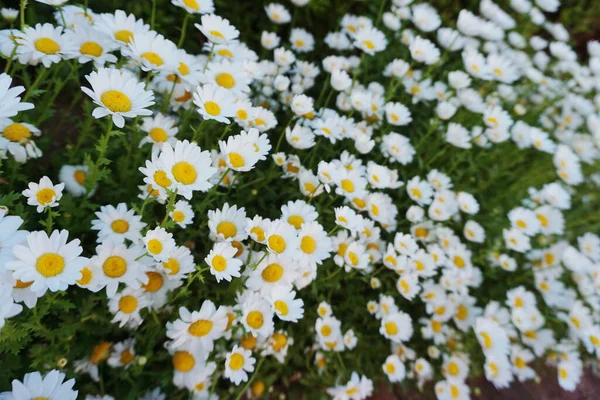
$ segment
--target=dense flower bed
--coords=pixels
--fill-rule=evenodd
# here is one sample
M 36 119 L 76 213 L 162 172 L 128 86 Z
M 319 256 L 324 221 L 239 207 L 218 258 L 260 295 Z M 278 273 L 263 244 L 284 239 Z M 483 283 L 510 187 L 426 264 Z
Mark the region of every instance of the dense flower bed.
M 366 399 L 378 383 L 413 385 L 440 399 L 467 399 L 477 392 L 466 379 L 483 376 L 498 388 L 537 378 L 539 370 L 554 366 L 563 390 L 575 390 L 584 368 L 597 369 L 600 355 L 600 93 L 600 42 L 588 42 L 586 60 L 569 45 L 569 32 L 556 21 L 560 0 L 481 1 L 477 9 L 461 10 L 450 20 L 441 17 L 434 1 L 292 0 L 280 3 L 193 0 L 69 3 L 65 0 L 20 1 L 20 10 L 2 9 L 4 24 L 0 39 L 5 72 L 0 75 L 0 326 L 0 399 L 229 399 L 293 396 L 304 398 Z

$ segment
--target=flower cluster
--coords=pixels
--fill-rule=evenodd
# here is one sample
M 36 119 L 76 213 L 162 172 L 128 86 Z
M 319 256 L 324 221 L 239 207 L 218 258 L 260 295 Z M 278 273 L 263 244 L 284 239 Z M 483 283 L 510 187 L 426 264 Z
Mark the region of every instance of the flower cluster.
M 74 5 L 65 0 L 40 0 L 1 12 L 8 29 L 0 30 L 0 53 L 8 60 L 0 82 L 0 352 L 15 361 L 0 364 L 1 399 L 95 399 L 136 398 L 141 400 L 247 398 L 296 392 L 342 400 L 370 398 L 384 382 L 432 388 L 438 400 L 467 400 L 479 390 L 469 385 L 468 378 L 482 375 L 497 388 L 540 378 L 540 368 L 554 368 L 561 388 L 574 391 L 586 369 L 600 371 L 600 42 L 588 41 L 586 62 L 571 44 L 568 30 L 555 20 L 560 0 L 480 1 L 478 10 L 458 9 L 452 20 L 440 14 L 433 0 L 347 1 L 343 13 L 324 0 L 293 0 L 264 6 L 230 1 L 233 11 L 212 0 L 172 0 L 170 4 L 140 1 L 103 14 L 92 11 L 96 4 Z M 326 26 L 311 22 L 325 13 Z

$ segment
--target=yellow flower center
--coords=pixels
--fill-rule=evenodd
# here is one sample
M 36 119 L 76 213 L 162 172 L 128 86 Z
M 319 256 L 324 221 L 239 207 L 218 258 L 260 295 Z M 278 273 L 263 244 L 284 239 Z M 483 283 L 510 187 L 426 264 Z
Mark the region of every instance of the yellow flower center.
M 103 48 L 97 43 L 95 42 L 84 42 L 80 47 L 80 53 L 84 55 L 90 55 L 88 56 L 98 57 L 102 55 Z
M 327 337 L 331 335 L 332 333 L 332 328 L 328 325 L 323 325 L 321 328 L 321 335 L 325 337 Z
M 250 311 L 246 317 L 246 321 L 249 326 L 254 329 L 258 329 L 262 327 L 264 323 L 264 318 L 262 313 L 258 311 Z
M 190 185 L 194 183 L 197 178 L 197 174 L 196 170 L 193 165 L 185 161 L 181 161 L 177 163 L 172 167 L 172 172 L 175 179 L 180 183 L 186 185 Z
M 134 35 L 132 31 L 126 30 L 119 30 L 114 34 L 114 38 L 119 41 L 126 43 L 127 43 L 132 39 Z
M 468 311 L 467 307 L 462 304 L 461 304 L 457 307 L 457 311 L 455 315 L 459 320 L 465 320 L 468 316 Z
M 60 45 L 54 40 L 50 38 L 40 38 L 35 41 L 34 46 L 36 50 L 47 55 L 52 55 L 58 53 L 61 49 Z
M 526 367 L 527 363 L 520 357 L 516 357 L 515 362 L 516 367 L 521 369 L 525 367 Z
M 148 246 L 148 251 L 153 254 L 160 254 L 163 248 L 162 244 L 159 240 L 155 239 L 151 239 L 148 243 L 147 248 Z
M 269 248 L 270 248 L 277 253 L 283 253 L 286 249 L 286 244 L 285 240 L 282 236 L 278 235 L 273 235 L 269 237 L 268 242 Z
M 450 362 L 447 369 L 449 374 L 453 376 L 455 376 L 459 374 L 460 372 L 460 370 L 458 366 L 455 362 Z
M 238 119 L 242 120 L 246 120 L 248 118 L 248 114 L 245 110 L 241 109 L 237 111 L 237 115 Z
M 86 267 L 85 267 L 80 271 L 82 275 L 81 279 L 77 280 L 76 282 L 81 285 L 85 285 L 89 284 L 93 276 L 93 275 L 90 269 Z
M 352 265 L 357 266 L 359 262 L 359 257 L 353 252 L 349 252 L 348 257 Z
M 54 253 L 45 253 L 38 258 L 36 262 L 36 270 L 43 276 L 47 278 L 53 277 L 58 275 L 63 272 L 65 265 L 65 261 L 63 257 L 58 254 Z
M 123 296 L 119 301 L 119 310 L 125 313 L 129 314 L 135 311 L 138 305 L 138 301 L 134 296 L 128 295 L 127 296 Z
M 32 285 L 33 283 L 33 281 L 28 282 L 24 282 L 20 280 L 17 280 L 14 286 L 14 288 L 19 289 L 23 289 L 28 287 Z
M 118 278 L 124 275 L 127 270 L 127 264 L 125 260 L 119 256 L 109 256 L 103 264 L 103 271 L 105 275 L 111 278 Z
M 126 220 L 122 219 L 116 219 L 118 220 L 114 220 L 111 224 L 111 228 L 115 233 L 122 234 L 128 232 L 129 228 L 129 224 Z
M 221 255 L 218 255 L 214 256 L 211 264 L 214 269 L 219 272 L 223 272 L 226 268 L 227 267 L 227 263 L 226 259 L 222 256 Z
M 202 319 L 194 322 L 189 326 L 188 331 L 190 334 L 196 337 L 202 337 L 206 335 L 211 332 L 213 326 L 213 322 L 209 320 Z
M 172 216 L 175 221 L 179 223 L 183 222 L 185 218 L 185 214 L 181 211 L 178 210 L 173 212 Z
M 167 176 L 166 172 L 161 170 L 159 170 L 153 174 L 153 178 L 156 183 L 160 186 L 164 188 L 171 186 L 172 182 Z
M 178 68 L 178 72 L 182 75 L 184 76 L 189 74 L 190 72 L 190 70 L 186 63 L 180 62 Z
M 255 348 L 257 343 L 257 339 L 252 333 L 248 333 L 248 334 L 241 338 L 240 343 L 242 347 L 248 350 L 251 350 Z
M 111 111 L 115 113 L 124 112 L 128 112 L 131 110 L 132 106 L 131 100 L 129 98 L 126 94 L 120 91 L 116 90 L 109 90 L 101 95 L 101 100 L 105 107 Z
M 310 236 L 304 236 L 301 241 L 301 246 L 300 244 L 301 249 L 304 253 L 311 254 L 315 251 L 316 247 L 316 241 Z
M 344 191 L 351 193 L 353 193 L 355 189 L 352 181 L 348 179 L 344 179 L 341 183 L 341 186 Z
M 12 123 L 4 128 L 3 132 L 3 136 L 7 139 L 13 142 L 19 142 L 24 139 L 28 139 L 31 135 L 29 128 L 22 124 L 18 123 Z
M 282 266 L 276 263 L 272 263 L 274 264 L 270 264 L 263 270 L 262 275 L 263 280 L 267 282 L 272 283 L 279 281 L 284 274 L 284 270 Z
M 486 332 L 480 332 L 480 334 L 479 334 L 483 341 L 484 347 L 488 349 L 492 348 L 493 344 L 493 342 L 491 336 Z
M 152 271 L 148 272 L 146 272 L 147 277 L 149 278 L 148 283 L 147 283 L 143 285 L 142 286 L 146 292 L 148 292 L 152 293 L 156 292 L 163 287 L 164 282 L 164 278 L 163 277 L 160 273 Z
M 234 237 L 237 233 L 237 227 L 231 222 L 227 221 L 223 221 L 218 224 L 217 229 L 217 233 L 222 235 L 226 239 Z
M 49 188 L 43 188 L 36 193 L 36 197 L 40 205 L 44 206 L 50 204 L 53 200 L 56 195 L 56 193 L 53 189 Z
M 156 127 L 157 128 L 152 128 L 149 133 L 149 136 L 156 142 L 166 142 L 168 135 L 166 131 L 162 128 Z
M 154 52 L 147 52 L 143 54 L 142 53 L 141 57 L 146 60 L 150 63 L 154 65 L 159 66 L 163 65 L 164 63 L 163 59 L 156 53 Z
M 172 362 L 175 369 L 180 372 L 187 372 L 193 369 L 195 365 L 195 360 L 193 356 L 189 352 L 185 351 L 177 351 L 172 358 Z
M 219 105 L 215 102 L 211 101 L 209 101 L 204 104 L 204 107 L 207 113 L 212 116 L 217 116 L 221 113 L 221 109 Z
M 163 267 L 168 270 L 169 270 L 169 275 L 174 275 L 178 273 L 180 269 L 180 265 L 178 261 L 177 260 L 173 258 L 169 258 L 169 260 L 168 261 L 163 263 Z
M 220 49 L 218 52 L 219 55 L 223 57 L 229 58 L 233 58 L 234 56 L 232 52 L 230 50 L 226 49 Z
M 285 316 L 289 313 L 289 309 L 287 303 L 281 300 L 278 300 L 274 302 L 274 306 L 277 311 L 280 315 Z
M 292 225 L 297 229 L 300 229 L 302 224 L 304 223 L 304 218 L 298 215 L 293 215 L 288 218 L 287 222 Z
M 229 162 L 232 168 L 240 168 L 245 166 L 245 161 L 243 157 L 239 153 L 233 152 L 228 154 L 228 156 Z
M 198 11 L 200 8 L 196 0 L 183 0 L 183 4 L 187 7 L 194 10 Z
M 372 50 L 376 47 L 375 46 L 373 42 L 369 40 L 364 40 L 362 43 L 367 49 Z
M 211 35 L 221 39 L 224 39 L 224 35 L 220 32 L 215 30 L 212 30 L 208 33 Z
M 464 259 L 462 257 L 458 256 L 454 256 L 453 261 L 455 265 L 459 268 L 463 268 L 466 264 Z
M 384 326 L 386 333 L 391 336 L 395 335 L 398 333 L 398 329 L 397 325 L 393 322 L 386 322 Z
M 265 240 L 265 234 L 263 229 L 259 227 L 255 227 L 251 228 L 250 232 L 256 236 L 257 241 L 262 242 Z
M 218 85 L 227 89 L 231 89 L 235 84 L 235 80 L 233 76 L 231 74 L 227 73 L 221 73 L 215 79 Z
M 83 185 L 85 183 L 86 177 L 86 172 L 82 170 L 76 170 L 73 176 L 79 185 Z
M 253 383 L 251 389 L 252 395 L 255 397 L 261 397 L 265 390 L 265 385 L 263 381 L 257 381 Z
M 271 345 L 274 351 L 279 352 L 280 350 L 284 348 L 287 343 L 287 336 L 281 333 L 274 333 L 272 336 L 272 341 Z
M 390 363 L 387 363 L 385 366 L 386 372 L 389 374 L 394 374 L 396 369 L 394 365 Z
M 133 353 L 130 350 L 126 349 L 121 353 L 120 358 L 121 363 L 125 365 L 129 364 L 135 357 Z
M 230 369 L 234 370 L 238 370 L 242 368 L 244 364 L 245 361 L 243 356 L 242 355 L 238 353 L 233 353 L 235 354 L 232 354 L 229 361 L 229 365 Z

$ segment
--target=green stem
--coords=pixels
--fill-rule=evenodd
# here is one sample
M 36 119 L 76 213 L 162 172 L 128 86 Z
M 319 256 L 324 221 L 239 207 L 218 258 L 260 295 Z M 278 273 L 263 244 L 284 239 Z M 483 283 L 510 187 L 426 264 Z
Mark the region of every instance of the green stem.
M 261 358 L 258 363 L 257 366 L 252 375 L 238 394 L 236 398 L 236 400 L 240 400 L 244 394 L 250 386 L 256 376 L 257 376 L 261 366 L 265 358 Z
M 290 126 L 294 118 L 294 115 L 292 115 L 292 116 L 285 127 L 282 131 L 279 138 L 276 148 L 275 153 L 279 152 L 280 147 L 284 136 L 285 136 L 287 128 Z
M 20 3 L 20 21 L 21 29 L 23 32 L 25 25 L 25 10 L 28 3 L 28 0 L 21 0 Z
M 190 14 L 186 12 L 182 25 L 180 37 L 177 46 L 178 48 L 182 48 L 181 47 L 184 42 L 186 36 L 187 24 L 190 17 Z
M 36 79 L 30 87 L 28 88 L 26 93 L 23 99 L 24 102 L 28 100 L 33 93 L 41 83 L 49 72 L 49 68 L 42 68 Z
M 151 29 L 154 30 L 156 17 L 156 4 L 157 0 L 152 0 L 152 4 L 151 23 Z

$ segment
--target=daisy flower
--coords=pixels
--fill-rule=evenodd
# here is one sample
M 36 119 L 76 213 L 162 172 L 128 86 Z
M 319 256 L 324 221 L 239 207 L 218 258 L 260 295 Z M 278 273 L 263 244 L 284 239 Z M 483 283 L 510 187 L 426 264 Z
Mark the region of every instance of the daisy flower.
M 332 242 L 323 228 L 318 222 L 310 222 L 304 224 L 298 234 L 298 238 L 300 243 L 299 247 L 301 255 L 297 260 L 302 263 L 312 262 L 318 264 L 320 264 L 330 256 L 330 254 L 333 250 Z
M 213 119 L 219 122 L 229 124 L 229 117 L 234 117 L 236 112 L 235 99 L 228 90 L 218 85 L 208 83 L 198 87 L 193 95 L 194 103 L 198 108 L 199 114 L 205 119 Z
M 158 227 L 147 232 L 143 240 L 147 252 L 157 261 L 163 262 L 168 260 L 170 253 L 174 250 L 176 245 L 172 234 L 168 232 L 163 228 Z
M 205 360 L 206 356 L 205 354 L 186 350 L 177 350 L 172 352 L 172 364 L 174 369 L 173 384 L 178 387 L 192 389 L 197 383 L 198 378 L 206 368 Z
M 270 224 L 265 233 L 266 242 L 268 250 L 270 253 L 285 259 L 295 259 L 298 254 L 298 250 L 299 242 L 295 228 L 291 225 L 280 220 L 275 220 Z
M 79 197 L 85 195 L 87 191 L 84 185 L 87 178 L 88 170 L 88 166 L 82 165 L 68 165 L 64 164 L 61 168 L 59 172 L 59 178 L 60 182 L 64 184 L 66 189 L 71 195 L 75 197 Z
M 31 103 L 25 102 L 21 102 L 21 98 L 19 95 L 25 91 L 24 86 L 18 86 L 11 88 L 12 78 L 4 72 L 0 76 L 0 119 L 2 119 L 16 116 L 18 112 L 33 109 L 34 105 Z
M 290 201 L 281 207 L 282 219 L 288 222 L 288 223 L 296 228 L 299 231 L 304 223 L 310 223 L 316 221 L 318 217 L 315 207 L 302 200 L 298 200 L 296 201 Z
M 12 381 L 12 392 L 8 392 L 10 397 L 15 400 L 36 399 L 61 400 L 76 400 L 79 392 L 72 389 L 75 384 L 75 379 L 65 380 L 66 375 L 56 370 L 52 370 L 43 377 L 40 372 L 33 372 L 25 375 L 22 382 L 16 379 Z
M 239 31 L 226 19 L 214 14 L 203 15 L 201 19 L 201 24 L 195 24 L 195 27 L 202 32 L 211 43 L 219 45 L 234 41 L 239 37 Z
M 248 380 L 248 372 L 254 372 L 254 365 L 256 361 L 252 356 L 252 352 L 248 350 L 239 347 L 235 344 L 231 352 L 227 353 L 225 363 L 225 369 L 224 376 L 232 381 L 236 385 L 237 385 Z
M 238 62 L 232 62 L 228 60 L 223 60 L 221 61 L 213 62 L 209 64 L 206 70 L 202 75 L 201 80 L 204 84 L 209 83 L 220 87 L 227 90 L 232 94 L 237 96 L 250 91 L 249 85 L 252 81 L 252 79 L 244 69 L 242 63 Z
M 118 322 L 121 328 L 125 326 L 132 328 L 136 328 L 141 324 L 143 320 L 140 314 L 141 310 L 147 307 L 152 303 L 149 300 L 144 294 L 142 290 L 127 287 L 122 291 L 109 299 L 109 310 L 115 315 L 111 321 L 113 323 Z
M 289 287 L 282 285 L 278 285 L 271 290 L 269 300 L 271 303 L 275 313 L 280 320 L 292 322 L 296 323 L 303 318 L 304 312 L 304 308 L 303 310 L 304 303 L 302 299 L 295 299 L 296 292 Z
M 406 369 L 404 365 L 397 354 L 393 354 L 387 357 L 382 367 L 383 371 L 387 376 L 390 381 L 395 383 L 403 381 L 406 375 Z
M 273 23 L 281 25 L 282 24 L 288 24 L 291 20 L 291 15 L 287 9 L 282 4 L 278 3 L 271 3 L 265 6 L 265 11 L 268 17 Z
M 191 349 L 195 351 L 210 353 L 213 349 L 215 341 L 224 335 L 228 323 L 227 308 L 222 306 L 217 308 L 211 300 L 205 300 L 202 305 L 199 311 L 190 312 L 187 308 L 183 307 L 179 308 L 179 319 L 167 323 L 167 336 L 173 341 L 169 344 L 171 348 L 182 348 Z
M 354 46 L 358 48 L 367 54 L 371 56 L 378 52 L 384 51 L 387 45 L 387 40 L 384 34 L 379 30 L 370 26 L 369 28 L 364 28 L 359 30 L 354 37 Z
M 147 225 L 142 221 L 142 217 L 137 215 L 133 209 L 129 210 L 125 203 L 120 203 L 115 207 L 111 205 L 101 206 L 100 211 L 94 213 L 98 219 L 93 220 L 91 229 L 99 231 L 97 241 L 99 243 L 110 242 L 116 244 L 124 243 L 125 239 L 137 244 L 142 240 L 141 230 Z
M 135 15 L 131 14 L 127 14 L 122 10 L 116 10 L 114 14 L 100 14 L 94 24 L 94 28 L 114 39 L 122 48 L 126 48 L 128 44 L 136 35 L 149 31 L 150 27 L 141 20 L 136 20 Z
M 381 322 L 380 333 L 386 338 L 396 342 L 405 342 L 409 340 L 413 333 L 412 321 L 411 317 L 407 314 L 399 311 L 395 313 L 390 314 L 383 317 Z
M 0 330 L 4 327 L 7 319 L 17 315 L 22 311 L 23 307 L 20 305 L 15 303 L 11 293 L 13 289 L 9 283 L 0 282 Z
M 180 7 L 184 9 L 191 14 L 209 14 L 214 13 L 215 9 L 213 0 L 172 0 L 171 3 L 176 6 Z
M 88 26 L 81 24 L 75 24 L 72 30 L 66 31 L 65 38 L 71 42 L 74 47 L 69 51 L 68 56 L 72 58 L 76 58 L 79 63 L 83 64 L 92 61 L 96 67 L 102 66 L 108 63 L 117 63 L 117 57 L 110 53 L 119 47 L 110 37 Z
M 175 203 L 173 211 L 169 215 L 171 219 L 177 223 L 181 228 L 185 229 L 189 225 L 193 223 L 194 217 L 194 213 L 191 204 L 184 200 L 180 200 Z
M 232 280 L 232 277 L 240 277 L 240 268 L 242 264 L 242 261 L 234 257 L 238 250 L 232 246 L 230 242 L 225 241 L 216 243 L 207 256 L 206 255 L 205 262 L 210 266 L 210 273 L 215 276 L 218 283 L 223 279 L 229 282 Z
M 174 186 L 177 193 L 190 200 L 194 191 L 201 191 L 205 192 L 213 186 L 208 180 L 218 171 L 212 165 L 210 154 L 208 151 L 204 151 L 196 144 L 185 141 L 177 141 L 174 147 L 167 143 L 164 144 L 159 160 L 172 175 L 174 179 Z
M 136 354 L 134 349 L 136 342 L 136 338 L 131 338 L 114 344 L 112 352 L 107 361 L 107 362 L 112 368 L 122 367 L 126 369 L 130 367 L 135 359 Z
M 297 263 L 290 261 L 285 261 L 274 255 L 268 255 L 250 272 L 250 276 L 246 282 L 246 286 L 253 291 L 259 292 L 264 296 L 268 296 L 272 290 L 281 285 L 290 287 L 297 276 Z
M 97 119 L 110 115 L 114 123 L 117 127 L 122 128 L 125 122 L 124 118 L 133 118 L 137 116 L 151 115 L 152 113 L 147 107 L 154 105 L 154 94 L 150 91 L 145 90 L 145 85 L 137 80 L 135 76 L 128 72 L 115 69 L 102 68 L 97 71 L 93 71 L 90 75 L 86 75 L 86 79 L 90 84 L 92 89 L 85 87 L 81 87 L 82 91 L 91 98 L 98 107 L 94 109 L 92 115 Z
M 96 247 L 96 255 L 91 259 L 91 263 L 95 265 L 98 269 L 102 271 L 102 278 L 108 297 L 113 297 L 116 293 L 120 283 L 125 283 L 130 289 L 140 289 L 142 284 L 148 283 L 148 278 L 145 272 L 145 266 L 136 260 L 142 253 L 142 249 L 138 247 L 127 248 L 124 244 L 114 244 L 110 242 L 106 242 Z
M 227 240 L 228 241 L 242 241 L 246 239 L 248 235 L 246 231 L 246 213 L 243 207 L 239 208 L 235 205 L 231 206 L 226 202 L 221 210 L 208 210 L 208 226 L 210 230 L 211 239 L 219 241 Z
M 169 71 L 173 70 L 178 66 L 174 63 L 176 58 L 175 56 L 177 49 L 176 45 L 171 41 L 153 31 L 136 34 L 128 43 L 128 47 L 123 49 L 123 55 L 137 62 L 143 71 Z
M 177 121 L 169 116 L 165 116 L 159 112 L 153 117 L 147 117 L 142 119 L 142 124 L 140 129 L 149 134 L 140 141 L 140 147 L 147 143 L 151 143 L 153 145 L 153 149 L 160 150 L 165 142 L 170 143 L 172 147 L 176 141 L 175 137 L 178 132 L 178 128 L 176 127 Z
M 266 338 L 270 336 L 274 330 L 273 315 L 273 311 L 269 302 L 258 293 L 251 292 L 241 305 L 242 316 L 241 321 L 246 331 L 251 333 L 258 337 Z
M 50 24 L 46 23 L 44 24 L 36 24 L 35 27 L 26 27 L 23 32 L 16 40 L 19 45 L 17 48 L 17 53 L 21 59 L 26 60 L 31 63 L 36 63 L 41 62 L 47 69 L 54 63 L 60 62 L 63 57 L 67 56 L 73 51 L 74 47 L 73 43 L 63 33 L 63 28 L 59 26 L 55 27 Z
M 186 278 L 189 273 L 195 270 L 195 264 L 190 249 L 184 246 L 179 246 L 169 255 L 169 259 L 165 262 L 158 264 L 158 268 L 165 273 L 168 279 L 173 280 L 178 280 Z
M 48 290 L 55 292 L 61 290 L 65 290 L 77 280 L 81 278 L 81 269 L 87 264 L 88 259 L 81 257 L 82 250 L 79 239 L 68 242 L 68 231 L 64 230 L 60 231 L 56 230 L 49 236 L 43 231 L 30 232 L 27 236 L 27 245 L 15 245 L 13 249 L 15 260 L 6 264 L 6 268 L 13 271 L 13 277 L 23 282 L 33 282 L 30 290 L 42 295 Z
M 27 199 L 28 204 L 37 207 L 37 212 L 42 213 L 48 207 L 58 207 L 58 202 L 62 197 L 62 191 L 65 186 L 64 182 L 54 185 L 50 179 L 46 175 L 40 179 L 39 184 L 31 182 L 28 185 L 29 189 L 24 190 L 22 193 Z

